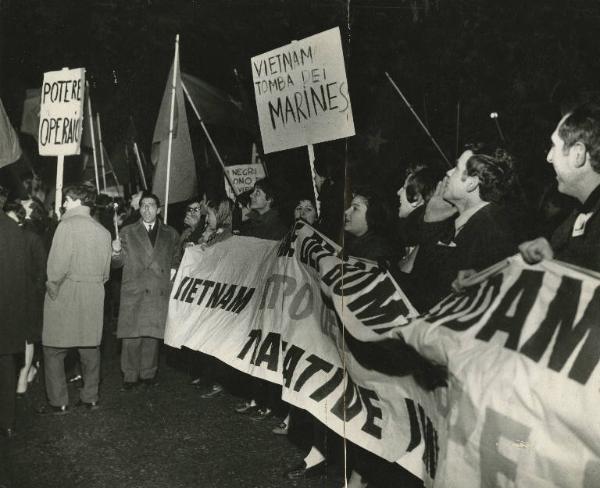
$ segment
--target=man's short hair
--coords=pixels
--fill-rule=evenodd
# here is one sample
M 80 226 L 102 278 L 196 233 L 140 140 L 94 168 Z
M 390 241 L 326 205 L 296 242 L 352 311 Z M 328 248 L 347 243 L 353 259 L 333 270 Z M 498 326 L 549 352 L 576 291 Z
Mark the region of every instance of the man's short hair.
M 143 200 L 149 198 L 153 199 L 155 202 L 157 207 L 160 207 L 160 201 L 158 197 L 153 193 L 149 191 L 146 190 L 141 193 L 140 200 L 139 199 L 140 207 Z
M 82 205 L 92 208 L 95 206 L 95 202 L 97 194 L 95 188 L 91 186 L 82 184 L 80 185 L 75 185 L 69 186 L 65 189 L 64 193 L 64 197 L 69 197 L 73 200 L 80 200 Z
M 266 177 L 255 182 L 255 188 L 261 189 L 265 194 L 267 199 L 271 201 L 271 207 L 274 207 L 278 202 L 278 190 L 276 186 L 270 177 Z
M 468 159 L 466 165 L 466 175 L 471 176 L 477 176 L 479 180 L 479 196 L 484 201 L 496 203 L 502 203 L 508 195 L 512 193 L 515 182 L 514 165 L 514 161 L 511 155 L 505 149 L 497 148 L 493 155 L 483 154 L 475 154 Z
M 600 105 L 588 102 L 577 107 L 568 115 L 558 129 L 558 134 L 564 143 L 564 152 L 568 151 L 575 143 L 580 142 L 584 144 L 586 151 L 590 154 L 591 165 L 595 172 L 600 173 Z

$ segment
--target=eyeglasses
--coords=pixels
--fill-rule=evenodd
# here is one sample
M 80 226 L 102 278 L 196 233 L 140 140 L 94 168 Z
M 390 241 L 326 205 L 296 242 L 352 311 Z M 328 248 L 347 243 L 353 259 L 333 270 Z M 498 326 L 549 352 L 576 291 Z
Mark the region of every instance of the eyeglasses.
M 189 207 L 186 209 L 186 213 L 199 213 L 201 211 L 201 207 Z

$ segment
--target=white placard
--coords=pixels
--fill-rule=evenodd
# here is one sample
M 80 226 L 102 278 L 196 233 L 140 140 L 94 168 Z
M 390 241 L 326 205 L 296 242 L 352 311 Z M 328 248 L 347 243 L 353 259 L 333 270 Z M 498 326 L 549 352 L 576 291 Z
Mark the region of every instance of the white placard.
M 45 73 L 41 93 L 40 120 L 38 135 L 38 144 L 39 154 L 44 156 L 75 155 L 80 153 L 80 147 L 83 124 L 83 113 L 85 86 L 85 68 L 66 69 Z
M 253 188 L 256 181 L 265 177 L 264 167 L 260 164 L 242 164 L 224 167 L 230 179 L 230 180 L 234 186 L 238 195 L 248 190 Z M 225 186 L 228 196 L 234 200 L 236 199 L 227 181 L 225 181 Z
M 264 152 L 268 153 L 346 137 L 354 136 L 355 132 L 345 68 L 339 28 L 329 30 L 251 58 L 251 66 Z

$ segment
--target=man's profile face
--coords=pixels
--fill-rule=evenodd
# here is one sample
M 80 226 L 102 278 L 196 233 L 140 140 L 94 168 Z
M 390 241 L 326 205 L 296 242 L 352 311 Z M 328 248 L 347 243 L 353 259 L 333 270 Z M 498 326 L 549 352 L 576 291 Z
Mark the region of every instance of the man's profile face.
M 564 194 L 574 196 L 570 188 L 574 178 L 574 167 L 573 163 L 574 153 L 571 148 L 565 149 L 563 141 L 558 132 L 561 125 L 568 116 L 564 116 L 559 123 L 556 128 L 551 137 L 552 144 L 547 155 L 547 161 L 552 164 L 555 171 L 558 184 L 558 191 Z
M 149 197 L 145 197 L 140 202 L 140 213 L 144 222 L 147 223 L 153 223 L 156 219 L 158 212 L 158 208 L 154 199 Z
M 443 198 L 449 201 L 461 201 L 466 195 L 466 181 L 467 177 L 466 172 L 466 165 L 468 160 L 473 156 L 473 152 L 470 150 L 465 150 L 459 157 L 457 161 L 456 166 L 448 171 L 444 187 Z

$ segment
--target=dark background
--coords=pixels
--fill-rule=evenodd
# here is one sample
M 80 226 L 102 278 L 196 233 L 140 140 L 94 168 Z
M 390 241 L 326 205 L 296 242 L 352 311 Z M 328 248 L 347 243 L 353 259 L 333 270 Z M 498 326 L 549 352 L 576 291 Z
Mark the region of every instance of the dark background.
M 131 118 L 135 123 L 139 145 L 149 159 L 151 137 L 173 55 L 175 33 L 180 33 L 181 69 L 218 87 L 245 103 L 255 118 L 250 57 L 335 26 L 341 27 L 357 136 L 347 140 L 318 145 L 317 156 L 345 158 L 354 180 L 372 180 L 391 196 L 402 180 L 401 169 L 410 163 L 428 160 L 445 164 L 383 74 L 388 70 L 452 162 L 457 154 L 457 106 L 460 102 L 459 146 L 471 140 L 497 140 L 499 136 L 489 112 L 496 111 L 508 145 L 519 159 L 518 172 L 532 202 L 554 175 L 545 158 L 550 135 L 563 110 L 578 101 L 598 96 L 600 1 L 575 0 L 325 0 L 0 0 L 0 95 L 15 127 L 19 127 L 25 88 L 40 87 L 44 72 L 67 67 L 85 67 L 95 107 L 102 113 L 104 139 L 110 151 L 126 133 Z M 293 196 L 310 190 L 305 148 L 267 155 L 269 172 L 288 183 Z M 221 181 L 212 157 L 205 168 L 203 136 L 192 112 L 188 112 L 202 186 L 212 186 L 210 181 Z M 228 134 L 221 136 L 215 127 L 225 161 L 238 164 L 249 161 L 251 141 Z M 51 183 L 55 159 L 33 156 L 33 163 Z M 24 134 L 22 144 L 35 150 L 34 140 Z M 67 171 L 66 179 L 78 176 Z M 237 68 L 242 83 L 233 74 Z

